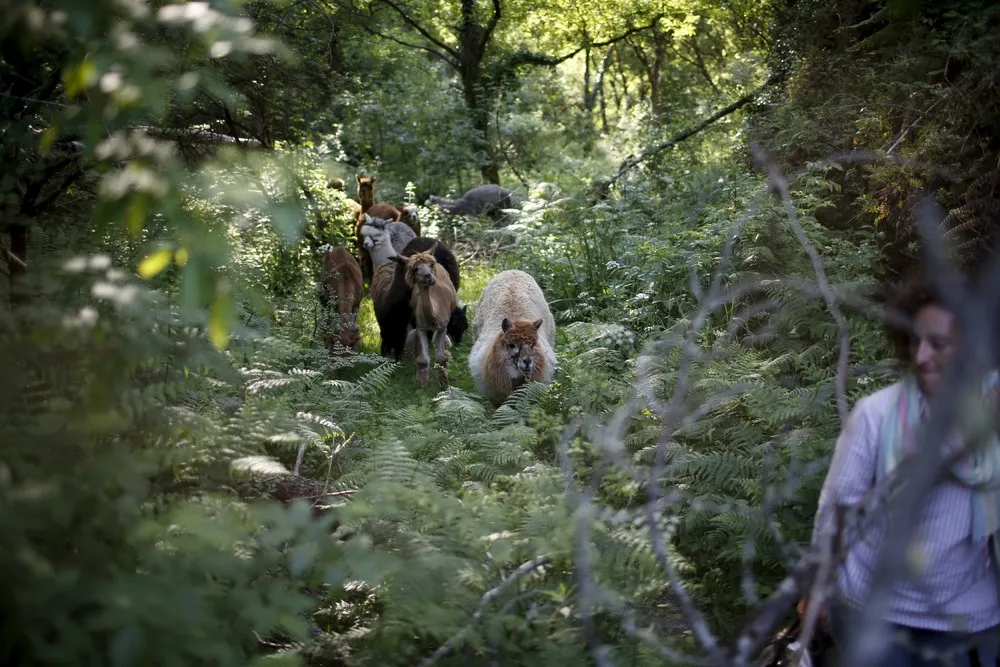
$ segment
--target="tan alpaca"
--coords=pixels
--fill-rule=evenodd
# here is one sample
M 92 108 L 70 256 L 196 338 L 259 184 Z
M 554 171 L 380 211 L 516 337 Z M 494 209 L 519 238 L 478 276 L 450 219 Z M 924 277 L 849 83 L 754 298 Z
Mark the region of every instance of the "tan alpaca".
M 415 253 L 409 257 L 393 256 L 392 261 L 405 267 L 406 285 L 412 289 L 410 302 L 415 326 L 410 335 L 415 337 L 418 385 L 423 388 L 427 385 L 429 372 L 429 343 L 435 347 L 435 362 L 440 365 L 439 385 L 442 390 L 447 386 L 446 366 L 450 358 L 450 343 L 446 331 L 452 312 L 457 308 L 457 294 L 447 271 L 434 257 L 436 242 L 429 250 Z
M 508 396 L 528 379 L 548 384 L 552 381 L 556 369 L 555 340 L 555 322 L 543 293 L 534 278 L 521 270 L 508 270 L 497 274 L 484 289 L 472 322 L 475 341 L 469 356 L 469 369 L 478 392 L 485 397 L 495 406 L 501 405 Z

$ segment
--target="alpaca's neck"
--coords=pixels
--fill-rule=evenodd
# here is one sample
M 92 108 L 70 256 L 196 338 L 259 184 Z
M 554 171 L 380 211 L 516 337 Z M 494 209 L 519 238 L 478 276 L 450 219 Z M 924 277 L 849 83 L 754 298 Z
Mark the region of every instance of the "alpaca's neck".
M 446 209 L 451 213 L 457 205 L 458 200 L 453 200 L 441 197 L 435 196 L 431 196 L 432 202 Z
M 438 321 L 437 312 L 438 308 L 435 307 L 435 302 L 429 286 L 419 285 L 414 290 L 413 305 L 414 315 L 419 329 L 436 329 Z
M 386 263 L 390 261 L 392 257 L 396 256 L 397 254 L 389 239 L 387 237 L 383 242 L 369 250 L 372 260 L 374 266 L 378 266 Z

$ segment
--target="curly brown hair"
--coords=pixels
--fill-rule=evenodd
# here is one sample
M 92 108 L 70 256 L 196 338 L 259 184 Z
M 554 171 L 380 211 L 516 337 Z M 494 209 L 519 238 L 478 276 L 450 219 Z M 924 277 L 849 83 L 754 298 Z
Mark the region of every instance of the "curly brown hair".
M 951 309 L 940 289 L 921 272 L 911 272 L 908 276 L 888 289 L 885 302 L 886 318 L 884 329 L 886 337 L 894 351 L 896 358 L 907 365 L 911 360 L 910 344 L 912 333 L 912 322 L 918 311 L 929 305 L 935 305 L 949 310 Z M 964 285 L 965 281 L 964 276 L 959 279 Z

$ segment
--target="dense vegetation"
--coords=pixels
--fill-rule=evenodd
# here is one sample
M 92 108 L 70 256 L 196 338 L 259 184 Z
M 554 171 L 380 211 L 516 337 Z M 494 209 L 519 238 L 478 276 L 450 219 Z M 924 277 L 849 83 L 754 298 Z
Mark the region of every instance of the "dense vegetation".
M 894 369 L 871 304 L 881 282 L 902 272 L 917 252 L 914 202 L 933 190 L 947 213 L 941 227 L 967 267 L 989 258 L 998 209 L 998 6 L 984 1 L 830 0 L 577 2 L 356 0 L 166 2 L 162 0 L 4 0 L 0 17 L 0 229 L 2 396 L 0 475 L 1 655 L 10 664 L 229 665 L 278 660 L 313 665 L 512 664 L 679 664 L 713 639 L 730 646 L 753 604 L 770 595 L 808 544 L 818 487 L 842 418 L 837 368 L 849 402 L 890 380 Z M 447 240 L 463 264 L 459 300 L 473 313 L 481 290 L 496 272 L 517 267 L 536 277 L 557 319 L 559 368 L 552 385 L 528 384 L 495 411 L 475 392 L 466 364 L 472 333 L 453 352 L 448 390 L 418 389 L 411 356 L 398 364 L 379 355 L 379 331 L 369 298 L 361 305 L 361 353 L 330 357 L 321 340 L 316 285 L 322 243 L 353 247 L 354 174 L 377 175 L 377 201 L 417 204 L 424 235 Z M 430 194 L 453 197 L 488 180 L 516 193 L 504 225 L 422 205 Z

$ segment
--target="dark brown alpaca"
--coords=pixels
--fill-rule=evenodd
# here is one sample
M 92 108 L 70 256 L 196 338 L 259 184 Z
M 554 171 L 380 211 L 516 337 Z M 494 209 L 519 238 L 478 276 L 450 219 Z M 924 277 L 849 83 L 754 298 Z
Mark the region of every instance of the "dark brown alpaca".
M 356 350 L 360 340 L 357 318 L 363 294 L 361 272 L 357 261 L 345 247 L 337 246 L 328 251 L 324 257 L 323 267 L 320 281 L 318 285 L 319 299 L 324 311 L 324 340 L 330 354 L 335 355 L 335 341 L 339 341 L 342 347 Z M 331 326 L 333 311 L 337 313 L 337 326 Z

